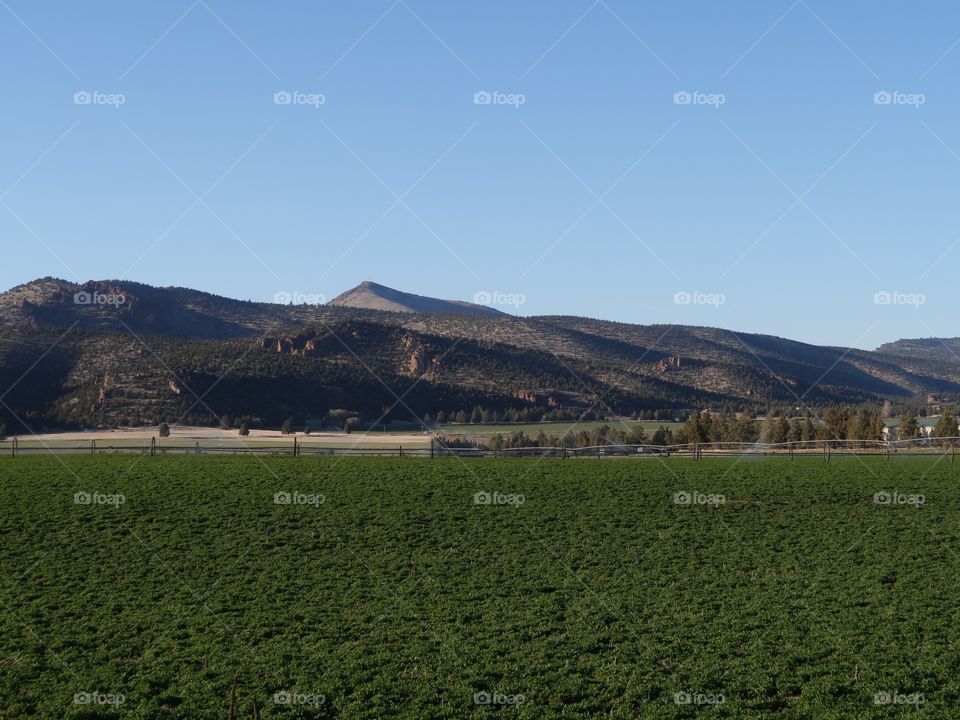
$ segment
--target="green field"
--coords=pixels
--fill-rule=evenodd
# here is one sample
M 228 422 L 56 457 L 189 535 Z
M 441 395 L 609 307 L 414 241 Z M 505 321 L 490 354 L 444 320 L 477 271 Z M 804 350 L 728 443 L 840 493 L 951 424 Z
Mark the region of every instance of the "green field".
M 661 426 L 674 429 L 684 427 L 683 423 L 647 421 L 626 421 L 608 420 L 600 421 L 533 423 L 493 424 L 488 425 L 478 424 L 447 424 L 434 426 L 434 431 L 441 435 L 490 435 L 499 433 L 505 436 L 520 431 L 531 437 L 535 437 L 541 430 L 549 436 L 562 436 L 569 431 L 577 432 L 584 430 L 588 432 L 598 427 L 607 426 L 615 429 L 624 430 L 639 426 L 649 433 L 655 432 Z
M 255 697 L 263 718 L 459 718 L 495 716 L 526 718 L 816 718 L 957 717 L 960 700 L 960 467 L 927 459 L 818 461 L 750 460 L 669 461 L 344 459 L 102 456 L 0 458 L 0 718 L 225 718 L 229 691 L 235 682 L 245 718 Z M 477 491 L 503 492 L 505 504 L 474 504 Z M 897 490 L 905 504 L 876 504 L 875 492 Z M 299 493 L 297 504 L 274 504 L 277 492 Z M 681 491 L 716 503 L 676 504 Z M 76 504 L 77 492 L 100 493 L 91 504 Z M 501 704 L 475 704 L 475 694 L 488 692 Z M 888 693 L 893 704 L 876 704 L 876 693 Z

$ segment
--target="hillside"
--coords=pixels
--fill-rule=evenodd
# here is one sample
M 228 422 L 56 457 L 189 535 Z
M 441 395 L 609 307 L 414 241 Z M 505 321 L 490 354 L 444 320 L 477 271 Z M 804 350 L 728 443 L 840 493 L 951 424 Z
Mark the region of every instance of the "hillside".
M 467 302 L 442 300 L 399 291 L 370 281 L 364 281 L 359 285 L 341 294 L 329 302 L 330 306 L 382 311 L 412 313 L 461 313 L 491 317 L 502 316 L 504 313 L 482 305 Z
M 960 362 L 960 338 L 924 338 L 922 339 L 904 339 L 882 345 L 876 350 L 879 352 L 914 359 L 920 358 L 948 363 L 955 363 Z
M 464 311 L 464 303 L 449 303 L 367 284 L 347 293 L 347 300 L 383 298 L 406 309 L 398 311 L 331 303 L 323 306 L 282 305 L 234 300 L 183 288 L 158 288 L 126 281 L 97 281 L 78 285 L 46 277 L 0 294 L 0 387 L 6 392 L 0 418 L 8 427 L 21 429 L 151 424 L 163 419 L 207 423 L 222 415 L 252 417 L 274 425 L 289 417 L 316 422 L 333 415 L 354 415 L 372 423 L 394 405 L 387 419 L 409 420 L 426 414 L 468 412 L 477 405 L 497 411 L 578 415 L 590 409 L 609 415 L 667 408 L 733 407 L 762 411 L 770 404 L 793 407 L 960 394 L 960 361 L 897 343 L 875 352 L 810 345 L 777 337 L 679 325 L 636 325 L 564 316 L 525 317 Z

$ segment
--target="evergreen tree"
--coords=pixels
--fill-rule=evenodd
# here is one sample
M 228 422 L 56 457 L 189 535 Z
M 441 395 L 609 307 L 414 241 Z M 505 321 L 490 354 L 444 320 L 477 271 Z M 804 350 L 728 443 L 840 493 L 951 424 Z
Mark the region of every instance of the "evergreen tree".
M 866 439 L 872 441 L 884 441 L 884 432 L 885 425 L 881 411 L 880 413 L 872 413 L 870 416 L 866 433 Z
M 849 421 L 849 414 L 847 408 L 839 406 L 835 406 L 828 409 L 825 419 L 826 424 L 825 433 L 826 439 L 833 440 L 846 440 Z
M 694 443 L 706 443 L 710 442 L 711 434 L 713 427 L 713 422 L 709 412 L 695 412 L 689 416 L 687 423 L 684 429 L 687 438 L 687 442 Z
M 801 440 L 808 444 L 805 446 L 809 448 L 809 443 L 815 440 L 817 436 L 816 427 L 811 416 L 808 413 L 803 424 L 803 429 L 801 437 Z
M 790 440 L 791 432 L 791 428 L 789 420 L 786 417 L 782 416 L 776 422 L 773 441 L 776 443 L 785 443 Z
M 870 413 L 866 408 L 862 408 L 855 414 L 851 414 L 848 420 L 847 427 L 846 436 L 848 440 L 858 440 L 862 441 L 868 439 L 868 429 L 870 421 Z
M 654 433 L 652 439 L 652 444 L 659 446 L 664 446 L 672 444 L 673 440 L 673 434 L 671 430 L 661 425 Z
M 944 406 L 933 433 L 936 438 L 953 438 L 958 436 L 958 423 L 950 408 Z M 940 444 L 945 445 L 950 444 L 946 441 L 941 441 Z
M 760 437 L 759 439 L 761 443 L 769 443 L 774 442 L 774 440 L 776 429 L 776 422 L 772 410 L 768 410 L 761 427 Z
M 906 410 L 900 417 L 900 424 L 898 428 L 897 436 L 898 440 L 907 440 L 919 438 L 919 423 L 917 414 L 915 410 L 911 408 Z

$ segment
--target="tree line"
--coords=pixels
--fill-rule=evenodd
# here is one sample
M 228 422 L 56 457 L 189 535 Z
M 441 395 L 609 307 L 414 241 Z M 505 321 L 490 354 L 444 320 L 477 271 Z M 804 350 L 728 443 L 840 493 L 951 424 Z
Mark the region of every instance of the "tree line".
M 852 442 L 863 447 L 888 440 L 909 440 L 924 437 L 916 410 L 908 407 L 900 417 L 898 426 L 885 432 L 887 424 L 881 410 L 864 407 L 858 409 L 837 406 L 828 408 L 820 417 L 810 413 L 800 417 L 777 416 L 770 412 L 760 420 L 744 412 L 738 413 L 701 411 L 692 413 L 684 426 L 676 429 L 662 426 L 650 434 L 640 425 L 613 426 L 606 424 L 592 428 L 558 434 L 549 434 L 543 429 L 534 437 L 520 430 L 509 434 L 494 434 L 487 443 L 476 443 L 492 450 L 528 447 L 578 448 L 617 445 L 652 445 L 663 446 L 696 443 L 782 444 L 795 442 L 799 448 L 810 447 L 823 442 Z M 956 438 L 958 434 L 958 420 L 951 407 L 944 407 L 929 435 L 934 443 L 939 438 Z M 943 440 L 937 444 L 949 444 Z

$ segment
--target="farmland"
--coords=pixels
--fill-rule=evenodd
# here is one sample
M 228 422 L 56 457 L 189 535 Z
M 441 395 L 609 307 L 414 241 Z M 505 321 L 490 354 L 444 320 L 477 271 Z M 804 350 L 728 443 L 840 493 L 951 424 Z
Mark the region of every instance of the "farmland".
M 947 717 L 960 700 L 960 627 L 955 600 L 960 590 L 960 469 L 929 458 L 815 460 L 600 461 L 158 456 L 72 455 L 0 459 L 0 717 L 224 719 L 232 685 L 246 718 L 254 697 L 264 718 L 450 718 L 504 716 L 523 718 L 822 718 Z
M 516 432 L 523 432 L 528 436 L 535 436 L 541 431 L 551 436 L 562 436 L 568 432 L 587 431 L 606 426 L 621 429 L 643 428 L 647 433 L 651 433 L 662 427 L 677 429 L 683 427 L 683 423 L 671 422 L 606 420 L 608 421 L 584 421 L 498 424 L 449 424 L 435 427 L 438 433 L 449 436 L 468 435 L 479 435 L 486 436 L 497 434 L 509 435 Z

